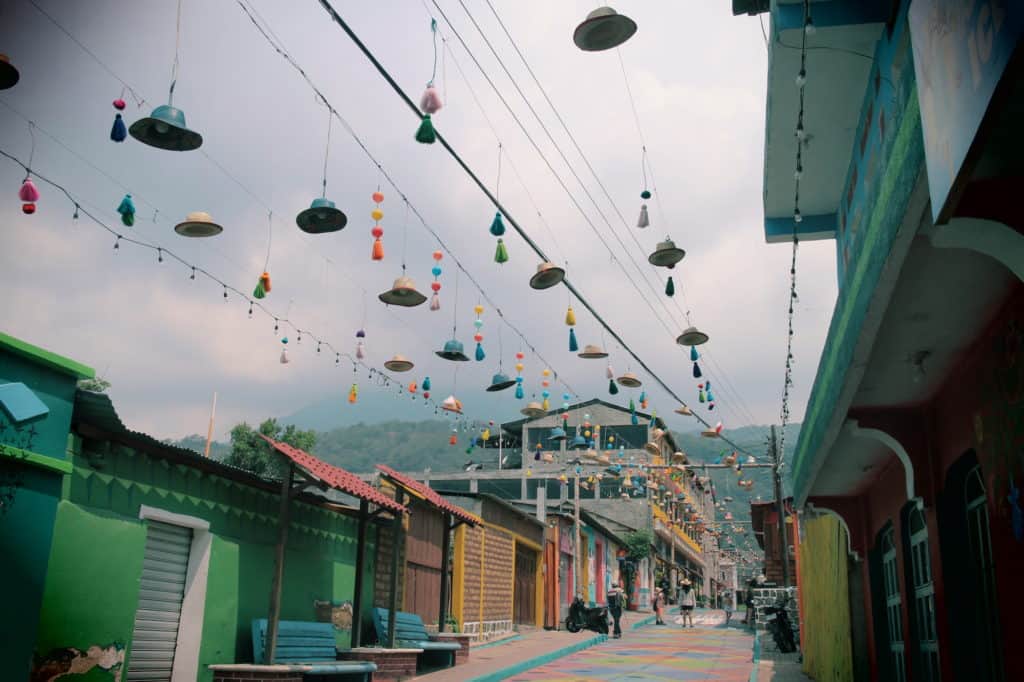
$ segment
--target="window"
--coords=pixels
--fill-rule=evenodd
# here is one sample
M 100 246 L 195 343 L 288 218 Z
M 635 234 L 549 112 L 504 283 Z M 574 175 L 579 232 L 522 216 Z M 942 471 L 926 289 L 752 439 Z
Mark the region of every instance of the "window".
M 905 682 L 906 674 L 901 605 L 900 581 L 898 577 L 897 556 L 893 530 L 890 526 L 882 537 L 882 564 L 885 600 L 885 606 L 890 662 L 896 682 Z
M 919 509 L 915 505 L 909 513 L 906 531 L 909 538 L 909 551 L 911 567 L 911 583 L 909 591 L 913 600 L 913 616 L 915 620 L 918 657 L 916 671 L 916 678 L 926 682 L 938 682 L 941 678 L 938 637 L 936 629 L 935 604 L 935 593 L 932 575 L 927 526 L 923 511 Z
M 997 680 L 1002 679 L 1001 653 L 999 645 L 998 609 L 990 534 L 986 491 L 980 468 L 976 466 L 967 475 L 964 490 L 964 498 L 971 563 L 976 581 L 975 588 L 979 618 L 977 624 L 979 630 L 976 634 L 988 654 L 982 664 L 986 668 L 978 674 L 980 679 Z

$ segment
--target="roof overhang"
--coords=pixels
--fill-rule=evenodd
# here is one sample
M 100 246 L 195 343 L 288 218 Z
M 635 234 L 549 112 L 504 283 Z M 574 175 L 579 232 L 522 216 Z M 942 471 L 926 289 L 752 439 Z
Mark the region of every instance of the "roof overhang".
M 877 42 L 893 10 L 890 0 L 826 0 L 810 3 L 811 16 L 817 31 L 808 37 L 807 80 L 804 90 L 804 126 L 807 136 L 803 144 L 799 206 L 803 220 L 794 224 L 797 141 L 795 134 L 799 113 L 800 91 L 795 81 L 799 71 L 804 18 L 803 1 L 774 2 L 771 10 L 763 196 L 767 243 L 791 241 L 795 229 L 801 240 L 835 238 L 837 215 L 868 81 L 873 65 Z

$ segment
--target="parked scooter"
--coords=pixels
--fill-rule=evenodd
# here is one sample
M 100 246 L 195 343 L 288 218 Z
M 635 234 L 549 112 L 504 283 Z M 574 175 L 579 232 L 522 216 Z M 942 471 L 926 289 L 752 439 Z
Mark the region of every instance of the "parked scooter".
M 609 631 L 608 611 L 607 607 L 587 607 L 581 596 L 577 595 L 569 609 L 569 614 L 565 622 L 566 629 L 574 633 L 587 629 L 607 635 Z
M 771 633 L 780 653 L 790 653 L 796 651 L 797 647 L 793 634 L 793 629 L 787 613 L 788 597 L 782 596 L 774 606 L 764 608 L 766 626 Z

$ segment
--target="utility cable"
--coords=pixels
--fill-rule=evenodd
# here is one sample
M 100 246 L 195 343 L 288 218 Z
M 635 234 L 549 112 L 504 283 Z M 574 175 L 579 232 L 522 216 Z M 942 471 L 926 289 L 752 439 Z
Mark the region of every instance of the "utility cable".
M 328 0 L 317 0 L 330 17 L 348 36 L 418 119 L 422 116 L 418 107 L 337 12 Z M 518 223 L 505 209 L 478 176 L 439 132 L 436 139 L 491 202 L 504 216 L 528 246 L 541 258 L 545 261 L 549 260 L 547 256 Z M 573 295 L 601 324 L 604 328 L 638 364 L 667 394 L 680 403 L 686 404 L 635 352 L 604 319 L 582 295 L 567 277 L 563 283 Z M 720 438 L 738 451 L 751 454 L 724 436 Z M 705 426 L 710 427 L 709 423 L 697 413 L 693 417 Z

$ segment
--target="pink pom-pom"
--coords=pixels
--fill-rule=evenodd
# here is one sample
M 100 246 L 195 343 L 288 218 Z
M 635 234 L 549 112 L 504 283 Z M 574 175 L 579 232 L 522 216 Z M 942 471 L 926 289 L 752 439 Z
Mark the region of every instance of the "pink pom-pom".
M 439 94 L 433 85 L 428 85 L 421 98 L 420 107 L 425 113 L 433 115 L 443 107 L 442 102 Z
M 40 195 L 38 190 L 30 178 L 26 178 L 23 182 L 23 184 L 18 193 L 19 198 L 24 202 L 35 202 L 39 200 Z
M 113 100 L 112 104 L 114 108 L 120 111 L 125 109 L 126 105 L 125 101 L 120 98 Z

